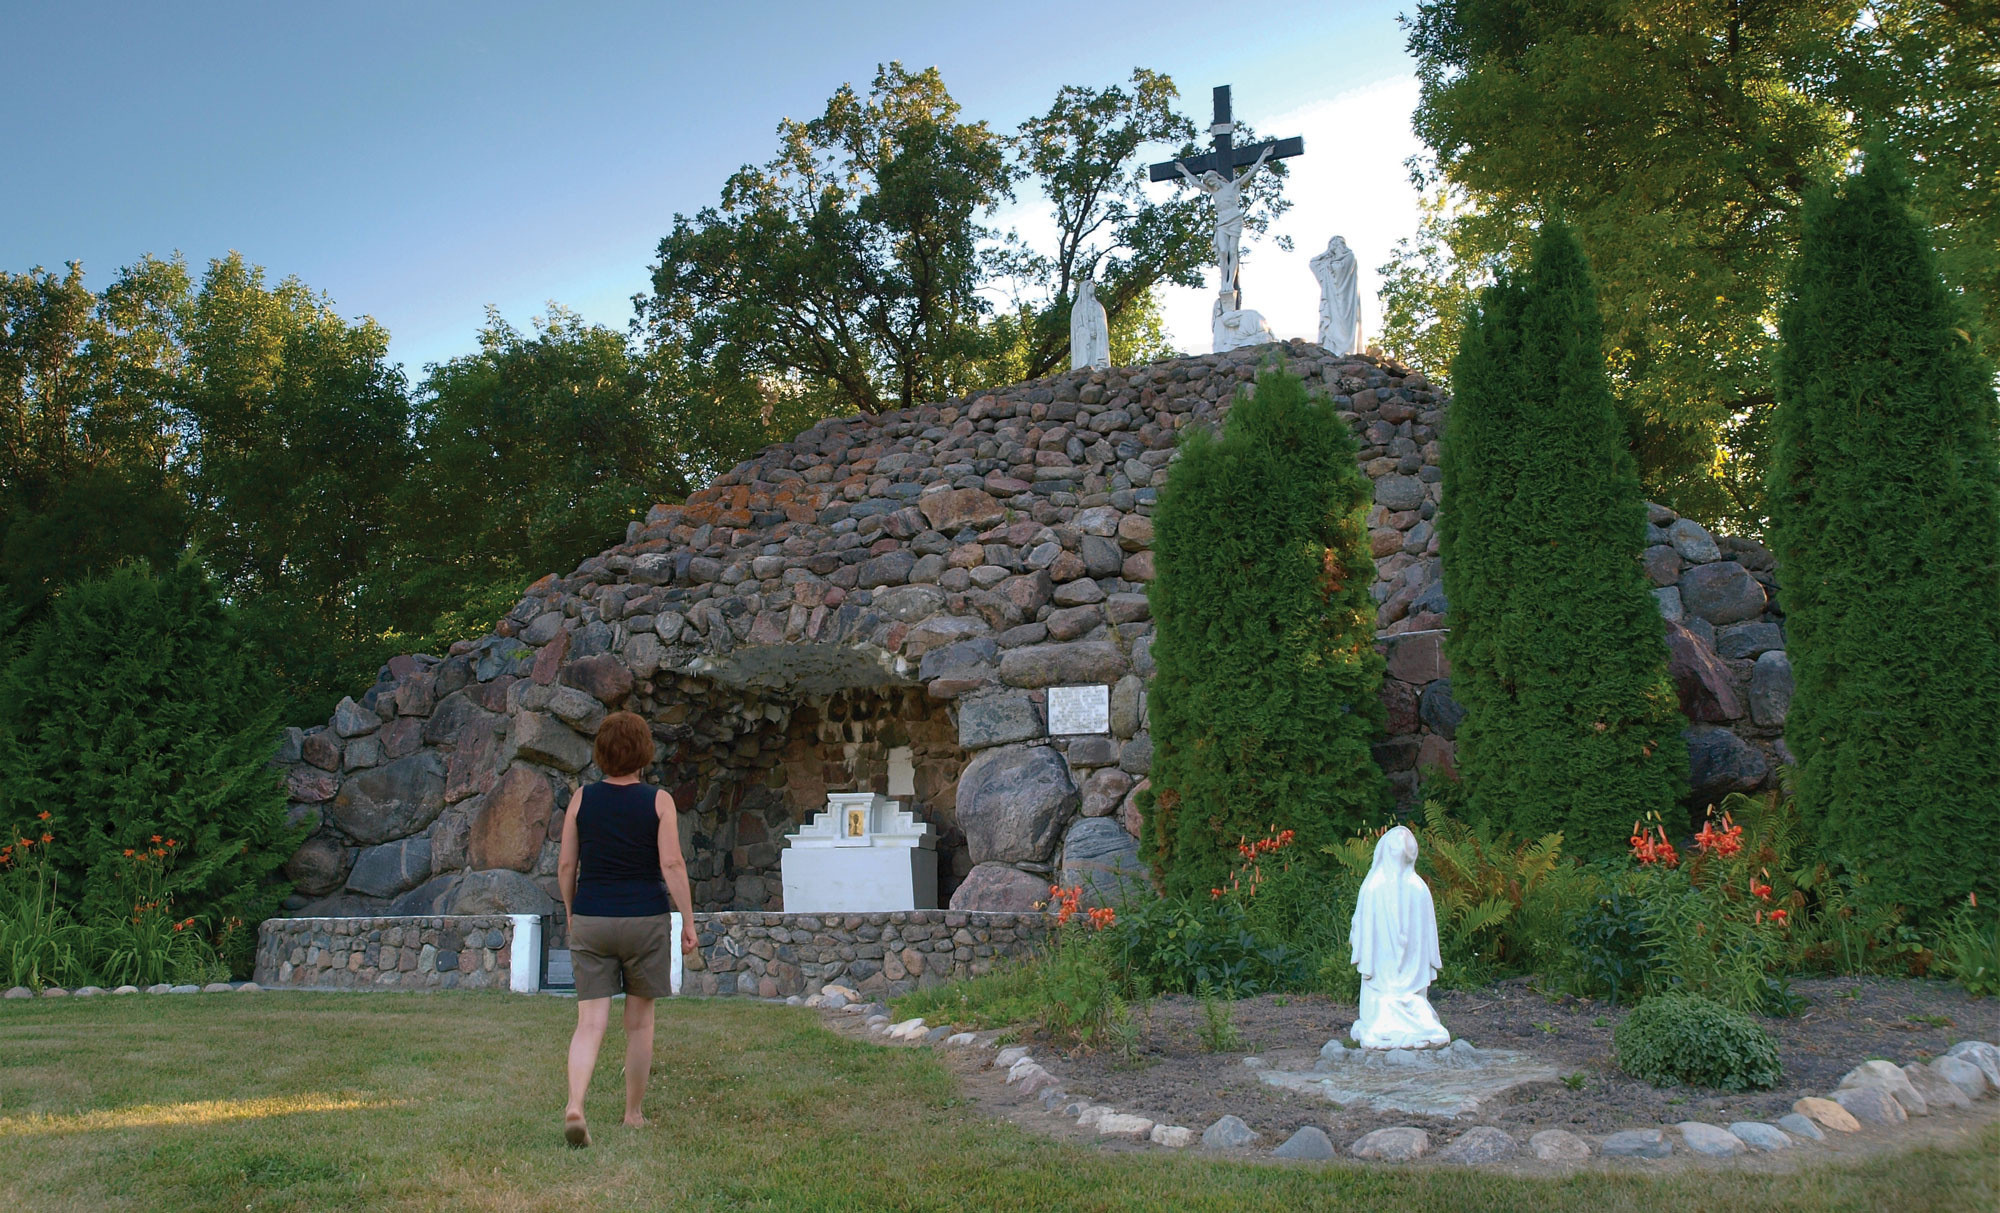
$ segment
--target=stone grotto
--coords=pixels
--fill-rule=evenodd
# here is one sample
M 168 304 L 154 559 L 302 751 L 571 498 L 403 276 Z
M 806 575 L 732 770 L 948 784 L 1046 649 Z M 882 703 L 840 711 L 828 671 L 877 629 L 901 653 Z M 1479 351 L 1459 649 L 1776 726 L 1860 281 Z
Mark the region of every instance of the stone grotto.
M 937 835 L 939 899 L 954 910 L 1023 911 L 1046 899 L 1049 883 L 1086 884 L 1096 900 L 1145 875 L 1136 855 L 1136 796 L 1148 776 L 1153 508 L 1184 427 L 1215 424 L 1274 354 L 1349 414 L 1376 497 L 1369 524 L 1390 730 L 1375 752 L 1406 802 L 1425 768 L 1451 769 L 1458 718 L 1442 644 L 1449 617 L 1437 560 L 1438 440 L 1447 400 L 1419 374 L 1384 360 L 1293 342 L 1129 367 L 1092 368 L 904 410 L 830 420 L 762 451 L 678 505 L 658 505 L 614 548 L 534 583 L 490 634 L 437 655 L 398 656 L 324 724 L 287 730 L 279 754 L 295 817 L 313 831 L 284 870 L 296 889 L 287 913 L 317 917 L 554 913 L 556 851 L 570 789 L 593 778 L 590 736 L 609 710 L 632 709 L 651 721 L 661 756 L 646 776 L 676 796 L 698 911 L 780 911 L 780 842 L 839 790 L 893 794 Z M 1692 798 L 1764 787 L 1776 762 L 1791 688 L 1770 552 L 1652 508 L 1645 562 L 1660 602 L 1693 754 Z M 1108 687 L 1108 730 L 1050 737 L 1049 687 Z

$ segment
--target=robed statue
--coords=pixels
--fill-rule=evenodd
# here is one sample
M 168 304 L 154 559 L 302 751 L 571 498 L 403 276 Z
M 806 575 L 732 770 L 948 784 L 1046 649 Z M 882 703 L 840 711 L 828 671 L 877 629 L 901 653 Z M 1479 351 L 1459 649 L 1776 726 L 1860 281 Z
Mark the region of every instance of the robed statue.
M 1342 237 L 1335 236 L 1330 241 L 1325 252 L 1312 258 L 1309 263 L 1321 289 L 1319 344 L 1332 354 L 1351 354 L 1359 352 L 1361 339 L 1361 306 L 1355 256 Z
M 1094 278 L 1086 277 L 1080 285 L 1072 307 L 1070 322 L 1072 370 L 1092 367 L 1103 370 L 1110 366 L 1108 321 L 1106 310 L 1096 297 Z
M 1351 959 L 1362 977 L 1359 1013 L 1351 1034 L 1361 1047 L 1382 1049 L 1421 1048 L 1447 1045 L 1451 1038 L 1428 1001 L 1425 993 L 1442 966 L 1432 893 L 1414 868 L 1418 852 L 1416 837 L 1407 827 L 1397 826 L 1387 831 L 1376 844 L 1371 866 L 1360 890 L 1350 932 Z

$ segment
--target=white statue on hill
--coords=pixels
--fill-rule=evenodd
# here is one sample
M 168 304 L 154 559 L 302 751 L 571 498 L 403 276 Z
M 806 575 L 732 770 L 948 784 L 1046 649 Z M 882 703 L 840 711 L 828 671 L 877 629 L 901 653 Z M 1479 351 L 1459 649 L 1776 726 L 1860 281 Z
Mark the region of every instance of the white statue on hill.
M 1276 338 L 1259 312 L 1249 309 L 1237 309 L 1230 306 L 1234 295 L 1219 295 L 1212 309 L 1213 352 L 1222 353 L 1239 348 L 1273 342 Z
M 1311 259 L 1310 266 L 1321 287 L 1319 344 L 1330 352 L 1337 354 L 1359 353 L 1361 338 L 1361 305 L 1358 287 L 1356 258 L 1342 237 L 1336 236 L 1331 239 L 1325 252 Z
M 1451 1038 L 1427 1000 L 1426 992 L 1441 966 L 1434 902 L 1428 886 L 1413 868 L 1419 850 L 1413 832 L 1401 825 L 1388 830 L 1377 843 L 1369 873 L 1362 884 L 1350 931 L 1351 958 L 1362 978 L 1358 1018 L 1351 1034 L 1360 1047 L 1383 1049 L 1432 1047 L 1448 1044 Z
M 1070 317 L 1072 369 L 1092 368 L 1103 369 L 1110 367 L 1108 323 L 1106 310 L 1096 297 L 1094 278 L 1086 277 L 1079 286 Z

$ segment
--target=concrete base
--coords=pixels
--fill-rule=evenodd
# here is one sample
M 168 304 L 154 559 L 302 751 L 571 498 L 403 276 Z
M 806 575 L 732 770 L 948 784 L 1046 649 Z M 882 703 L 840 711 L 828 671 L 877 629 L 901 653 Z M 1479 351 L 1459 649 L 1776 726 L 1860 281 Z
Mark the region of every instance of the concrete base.
M 934 850 L 910 847 L 790 847 L 781 854 L 784 913 L 793 914 L 893 912 L 937 908 L 937 854 Z

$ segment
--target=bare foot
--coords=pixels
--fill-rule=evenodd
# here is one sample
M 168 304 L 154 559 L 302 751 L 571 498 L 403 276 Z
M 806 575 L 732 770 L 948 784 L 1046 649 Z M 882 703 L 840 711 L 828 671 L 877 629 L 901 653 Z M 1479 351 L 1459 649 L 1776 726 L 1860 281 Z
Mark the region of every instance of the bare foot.
M 625 1127 L 642 1128 L 652 1127 L 654 1122 L 642 1116 L 636 1116 L 627 1114 L 622 1123 Z
M 566 1112 L 564 1119 L 564 1136 L 568 1145 L 573 1148 L 586 1148 L 592 1143 L 584 1116 L 579 1112 Z

